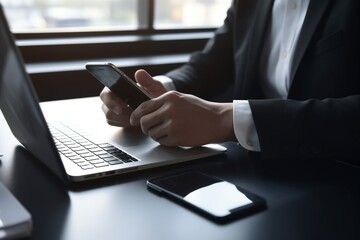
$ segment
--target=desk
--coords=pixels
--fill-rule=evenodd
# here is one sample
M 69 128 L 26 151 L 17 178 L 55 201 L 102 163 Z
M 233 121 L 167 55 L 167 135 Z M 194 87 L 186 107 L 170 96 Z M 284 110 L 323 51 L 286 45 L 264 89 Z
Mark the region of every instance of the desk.
M 115 239 L 133 240 L 138 239 L 159 240 L 196 239 L 217 240 L 222 239 L 226 240 L 307 239 L 360 239 L 360 198 L 359 171 L 341 166 L 314 167 L 314 171 L 302 171 L 286 174 L 271 174 L 249 157 L 246 151 L 234 143 L 225 143 L 228 150 L 225 154 L 192 162 L 109 179 L 83 188 L 69 189 L 60 182 L 22 147 L 12 135 L 0 111 L 0 150 L 4 155 L 0 164 L 0 179 L 29 211 L 33 216 L 34 227 L 31 239 L 41 240 L 104 239 L 108 240 Z M 173 173 L 191 169 L 199 170 L 232 182 L 265 198 L 267 202 L 267 209 L 227 224 L 219 225 L 173 202 L 149 192 L 146 187 L 146 179 L 169 173 Z

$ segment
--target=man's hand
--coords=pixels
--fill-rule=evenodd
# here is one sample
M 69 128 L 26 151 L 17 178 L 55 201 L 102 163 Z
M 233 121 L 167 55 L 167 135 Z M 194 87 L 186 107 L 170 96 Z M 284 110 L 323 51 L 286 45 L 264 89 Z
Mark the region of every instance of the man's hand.
M 234 134 L 233 125 L 233 116 L 232 103 L 213 103 L 199 98 L 192 95 L 184 94 L 175 91 L 171 91 L 143 103 L 131 114 L 130 123 L 135 126 L 140 125 L 143 132 L 163 145 L 170 146 L 198 146 L 209 143 L 220 142 L 236 139 Z
M 129 119 L 133 109 L 127 106 L 124 101 L 123 101 L 113 93 L 112 94 L 111 90 L 105 87 L 101 93 L 100 97 L 103 102 L 102 109 L 106 117 L 107 123 L 114 126 L 127 127 L 131 126 Z M 138 70 L 135 74 L 135 78 L 138 83 L 153 97 L 157 97 L 166 92 L 166 90 L 163 85 L 159 81 L 155 80 L 144 70 Z

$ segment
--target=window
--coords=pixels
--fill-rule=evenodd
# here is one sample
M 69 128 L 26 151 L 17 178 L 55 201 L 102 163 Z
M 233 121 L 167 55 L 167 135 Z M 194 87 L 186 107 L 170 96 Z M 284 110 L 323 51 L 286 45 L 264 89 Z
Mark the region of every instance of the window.
M 137 1 L 135 0 L 75 0 L 2 0 L 7 16 L 10 20 L 10 25 L 14 32 L 23 31 L 34 31 L 59 30 L 74 28 L 70 30 L 83 30 L 87 28 L 108 28 L 129 29 L 135 29 L 137 26 Z
M 201 49 L 212 35 L 215 27 L 221 25 L 232 0 L 0 0 L 24 60 L 28 72 L 41 101 L 91 96 L 98 95 L 103 87 L 87 73 L 84 67 L 85 63 L 91 61 L 110 61 L 119 66 L 131 77 L 138 68 L 144 68 L 154 75 L 162 74 L 183 64 L 188 60 L 192 52 Z
M 154 25 L 149 27 L 154 29 L 205 28 L 212 28 L 221 25 L 226 14 L 226 10 L 230 4 L 230 0 L 100 0 L 6 0 L 2 0 L 8 18 L 12 29 L 15 32 L 67 31 L 106 30 L 134 30 L 146 27 L 143 21 L 150 20 L 143 15 L 153 16 L 153 22 L 146 25 Z
M 231 5 L 229 0 L 157 0 L 155 7 L 155 20 L 154 24 L 156 29 L 181 28 L 198 28 L 207 27 L 209 28 L 216 27 L 222 24 L 225 17 L 227 8 Z

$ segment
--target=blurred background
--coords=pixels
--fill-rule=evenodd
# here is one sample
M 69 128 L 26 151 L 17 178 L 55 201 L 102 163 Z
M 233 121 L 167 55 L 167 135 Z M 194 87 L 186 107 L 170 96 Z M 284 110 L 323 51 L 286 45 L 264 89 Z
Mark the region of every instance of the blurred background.
M 101 29 L 134 30 L 139 29 L 139 15 L 143 13 L 149 5 L 143 0 L 41 0 L 1 0 L 10 23 L 11 27 L 14 32 L 42 31 L 70 30 L 96 30 Z M 226 11 L 230 5 L 231 0 L 155 0 L 153 4 L 153 29 L 201 28 L 217 27 L 221 25 L 226 15 Z

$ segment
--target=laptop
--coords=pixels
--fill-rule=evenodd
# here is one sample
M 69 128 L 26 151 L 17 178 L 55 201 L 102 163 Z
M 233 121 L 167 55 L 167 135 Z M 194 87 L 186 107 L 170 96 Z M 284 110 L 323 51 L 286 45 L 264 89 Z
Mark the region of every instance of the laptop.
M 211 144 L 193 148 L 183 147 L 166 147 L 161 145 L 147 136 L 143 135 L 138 128 L 127 128 L 113 127 L 108 125 L 101 110 L 101 102 L 98 97 L 94 97 L 46 102 L 39 103 L 38 98 L 35 92 L 11 33 L 0 3 L 0 108 L 13 134 L 23 146 L 57 176 L 66 183 L 82 182 L 94 179 L 100 178 L 193 160 L 223 153 L 227 148 L 217 144 Z

